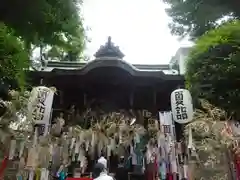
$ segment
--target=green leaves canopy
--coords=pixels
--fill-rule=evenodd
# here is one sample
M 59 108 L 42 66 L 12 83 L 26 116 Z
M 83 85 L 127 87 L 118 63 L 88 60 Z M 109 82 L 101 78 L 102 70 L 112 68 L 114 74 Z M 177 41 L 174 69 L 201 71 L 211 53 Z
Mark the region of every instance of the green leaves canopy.
M 239 110 L 240 94 L 238 85 L 240 78 L 240 21 L 233 21 L 235 22 L 228 23 L 214 30 L 210 31 L 201 37 L 196 41 L 196 45 L 192 49 L 187 60 L 186 77 L 186 81 L 188 86 L 193 93 L 193 94 L 198 96 L 201 95 L 215 105 L 219 107 L 223 108 L 228 111 L 235 111 Z M 201 88 L 201 86 L 207 84 L 211 86 L 205 89 Z
M 0 67 L 0 75 L 1 79 L 0 82 L 9 82 L 17 80 L 18 86 L 23 87 L 24 85 L 25 73 L 24 69 L 28 68 L 28 54 L 26 50 L 25 51 L 23 43 L 21 40 L 14 36 L 10 29 L 6 27 L 3 23 L 0 23 L 0 62 L 1 60 Z
M 231 19 L 240 18 L 240 1 L 232 0 L 227 0 L 229 1 L 223 0 L 162 0 L 170 6 L 166 10 L 167 14 L 172 18 L 172 23 L 169 24 L 172 33 L 178 35 L 183 36 L 190 35 L 191 38 L 195 38 L 200 36 L 209 30 L 219 26 L 219 20 L 227 16 Z
M 34 1 L 28 0 L 24 1 L 12 0 L 1 0 L 0 15 L 1 28 L 0 35 L 0 40 L 1 44 L 0 51 L 1 51 L 0 55 L 1 65 L 0 69 L 1 77 L 4 77 L 4 81 L 17 79 L 19 85 L 24 83 L 24 68 L 27 69 L 26 62 L 29 61 L 29 55 L 31 52 L 31 44 L 41 48 L 47 45 L 61 47 L 65 52 L 69 52 L 80 55 L 83 51 L 85 46 L 85 33 L 83 25 L 83 20 L 81 19 L 80 12 L 81 2 L 76 0 L 38 0 Z
M 10 27 L 15 30 L 15 35 L 22 37 L 27 44 L 33 43 L 31 44 L 43 43 L 51 45 L 67 45 L 62 39 L 67 38 L 76 37 L 82 40 L 82 47 L 84 44 L 84 40 L 85 38 L 83 25 L 79 13 L 80 2 L 72 0 L 51 0 L 47 1 L 43 0 L 39 0 L 33 1 L 29 0 L 25 1 L 7 0 L 4 0 L 1 2 L 0 15 L 0 20 Z

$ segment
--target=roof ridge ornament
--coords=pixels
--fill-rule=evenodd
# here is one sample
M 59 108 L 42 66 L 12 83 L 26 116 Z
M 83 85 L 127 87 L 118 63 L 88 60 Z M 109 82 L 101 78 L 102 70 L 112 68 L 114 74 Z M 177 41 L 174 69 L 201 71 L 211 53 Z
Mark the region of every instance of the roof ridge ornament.
M 109 35 L 107 43 L 108 47 L 110 47 L 112 43 L 111 39 L 111 35 L 110 37 Z
M 125 56 L 124 55 L 120 50 L 118 46 L 115 46 L 113 42 L 112 41 L 111 35 L 110 37 L 109 35 L 107 42 L 106 41 L 105 45 L 100 46 L 100 47 L 96 53 L 94 55 L 97 59 L 102 58 L 114 58 L 121 59 Z

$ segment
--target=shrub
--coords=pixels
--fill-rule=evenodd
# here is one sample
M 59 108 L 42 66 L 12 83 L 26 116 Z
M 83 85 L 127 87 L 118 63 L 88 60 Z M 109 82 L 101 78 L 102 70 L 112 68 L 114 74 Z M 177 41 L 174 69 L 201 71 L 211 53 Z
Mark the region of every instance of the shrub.
M 186 69 L 186 80 L 187 86 L 192 92 L 194 96 L 204 98 L 208 100 L 215 105 L 219 107 L 223 108 L 229 112 L 240 110 L 239 102 L 240 102 L 239 90 L 240 84 L 240 21 L 234 21 L 225 24 L 218 28 L 208 32 L 197 40 L 195 46 L 191 50 L 189 56 L 187 60 Z M 210 85 L 206 88 L 202 88 L 205 84 Z

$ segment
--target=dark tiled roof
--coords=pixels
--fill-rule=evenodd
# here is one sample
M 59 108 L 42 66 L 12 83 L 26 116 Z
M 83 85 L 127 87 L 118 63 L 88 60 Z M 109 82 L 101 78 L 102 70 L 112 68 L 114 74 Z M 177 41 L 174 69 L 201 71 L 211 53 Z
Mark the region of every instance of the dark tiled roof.
M 79 62 L 63 61 L 49 61 L 47 67 L 60 68 L 78 68 L 80 69 L 92 61 L 86 62 Z M 167 64 L 150 64 L 152 65 L 144 64 L 133 64 L 131 65 L 137 69 L 142 70 L 156 71 L 154 70 L 170 70 L 170 66 Z M 96 61 L 95 59 L 94 61 Z

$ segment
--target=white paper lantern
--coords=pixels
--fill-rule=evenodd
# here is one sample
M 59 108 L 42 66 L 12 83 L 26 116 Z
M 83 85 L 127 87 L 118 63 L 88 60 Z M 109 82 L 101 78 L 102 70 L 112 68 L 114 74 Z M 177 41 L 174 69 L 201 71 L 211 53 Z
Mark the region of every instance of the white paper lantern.
M 193 117 L 193 108 L 192 99 L 191 95 L 189 91 L 185 89 L 177 89 L 171 93 L 171 107 L 174 121 L 178 122 L 176 123 L 184 124 L 189 122 L 192 121 Z

